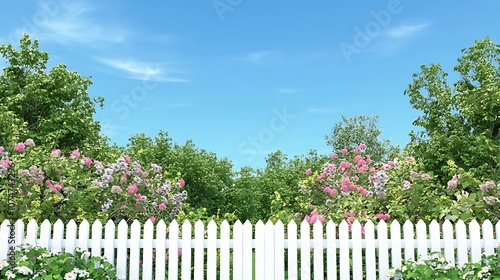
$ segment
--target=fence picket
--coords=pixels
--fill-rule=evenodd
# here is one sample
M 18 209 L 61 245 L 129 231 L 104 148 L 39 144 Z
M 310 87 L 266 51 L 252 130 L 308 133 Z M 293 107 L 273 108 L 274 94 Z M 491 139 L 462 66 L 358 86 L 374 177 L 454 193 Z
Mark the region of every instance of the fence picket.
M 444 256 L 446 260 L 453 264 L 455 264 L 455 257 L 454 244 L 453 240 L 454 238 L 453 231 L 453 227 L 450 221 L 446 220 L 443 224 L 443 229 L 444 249 Z
M 143 273 L 142 274 L 142 279 L 152 279 L 153 275 L 152 273 L 153 263 L 153 239 L 154 227 L 152 221 L 148 219 L 144 226 L 144 239 L 143 246 L 142 269 Z
M 288 223 L 287 227 L 288 247 L 288 279 L 291 280 L 297 280 L 298 278 L 297 259 L 297 225 L 294 220 L 292 220 Z
M 243 228 L 243 280 L 252 280 L 253 278 L 253 259 L 252 236 L 252 225 L 248 220 L 244 223 Z
M 181 239 L 182 249 L 182 254 L 181 259 L 182 257 L 181 278 L 183 280 L 190 280 L 191 278 L 191 261 L 192 257 L 191 252 L 192 228 L 191 223 L 188 221 L 186 219 L 182 225 L 182 235 Z
M 169 235 L 168 258 L 168 279 L 176 279 L 178 276 L 178 251 L 179 231 L 179 227 L 178 223 L 174 220 L 170 223 L 169 228 Z
M 275 274 L 274 276 L 275 259 L 274 236 L 274 226 L 272 222 L 268 221 L 265 225 L 265 232 L 264 236 L 265 240 L 265 248 L 264 246 L 265 252 L 265 278 L 263 279 L 270 280 L 274 280 Z
M 487 219 L 481 226 L 476 220 L 466 224 L 459 219 L 454 227 L 449 220 L 440 225 L 435 219 L 428 226 L 421 220 L 415 226 L 408 220 L 403 225 L 404 238 L 401 238 L 401 227 L 397 220 L 390 225 L 390 239 L 388 239 L 388 225 L 380 220 L 375 233 L 375 224 L 369 221 L 364 226 L 355 220 L 350 227 L 346 221 L 339 223 L 338 232 L 332 220 L 325 225 L 318 221 L 312 227 L 312 241 L 311 236 L 311 225 L 305 220 L 300 225 L 300 242 L 297 233 L 297 225 L 293 220 L 288 223 L 286 235 L 282 221 L 264 223 L 260 220 L 255 226 L 255 238 L 253 238 L 252 223 L 235 222 L 231 238 L 231 226 L 224 220 L 220 227 L 220 239 L 215 221 L 210 221 L 206 233 L 204 225 L 200 220 L 194 224 L 194 238 L 192 224 L 186 220 L 182 225 L 182 236 L 179 232 L 179 224 L 173 220 L 168 228 L 163 220 L 157 222 L 155 235 L 155 226 L 151 220 L 142 225 L 136 220 L 129 226 L 123 219 L 117 226 L 111 221 L 106 222 L 103 235 L 103 224 L 98 220 L 93 223 L 91 229 L 86 219 L 78 225 L 72 220 L 66 226 L 59 220 L 52 226 L 47 219 L 40 226 L 40 232 L 36 221 L 30 220 L 26 227 L 21 219 L 15 222 L 15 245 L 27 243 L 36 244 L 58 251 L 71 251 L 76 247 L 91 251 L 92 255 L 101 255 L 104 248 L 104 255 L 116 268 L 118 275 L 131 279 L 153 279 L 164 280 L 167 272 L 169 279 L 177 279 L 179 275 L 179 260 L 181 267 L 180 279 L 217 279 L 217 267 L 220 267 L 220 279 L 263 279 L 296 280 L 300 271 L 300 279 L 362 279 L 386 279 L 389 266 L 389 249 L 392 255 L 391 266 L 401 265 L 403 245 L 405 259 L 416 259 L 415 250 L 423 258 L 434 252 L 443 253 L 448 261 L 461 265 L 469 261 L 478 262 L 483 251 L 487 254 L 495 253 L 500 234 L 500 221 L 494 225 Z M 5 220 L 0 224 L 0 244 L 8 244 L 11 239 L 9 221 Z M 0 246 L 0 260 L 7 258 L 10 246 Z M 300 270 L 297 266 L 300 247 Z M 168 270 L 166 271 L 166 259 L 168 259 Z M 232 266 L 233 275 L 229 275 Z M 194 248 L 194 263 L 192 257 Z M 285 251 L 288 257 L 285 261 Z M 153 256 L 155 264 L 153 269 Z
M 414 251 L 415 247 L 414 244 L 414 235 L 413 224 L 408 220 L 404 223 L 403 227 L 404 241 L 404 250 L 405 260 L 415 260 Z
M 388 251 L 389 253 L 388 238 L 388 230 L 386 222 L 382 219 L 377 226 L 377 237 L 379 242 L 378 247 L 378 265 L 379 269 L 378 274 L 378 279 L 382 280 L 387 279 L 387 272 L 389 268 L 389 258 Z M 401 252 L 400 247 L 398 247 L 399 250 L 394 251 L 394 246 L 391 254 L 396 254 Z M 398 236 L 398 245 L 400 245 L 400 239 Z M 399 226 L 398 228 L 398 234 L 399 232 Z
M 71 252 L 73 252 L 76 246 L 77 228 L 76 222 L 74 220 L 70 220 L 66 227 L 66 237 L 65 250 Z M 107 259 L 111 262 L 113 262 L 115 256 L 111 256 L 113 257 Z M 112 243 L 111 246 L 113 246 L 114 247 Z
M 473 262 L 477 262 L 480 260 L 481 256 L 481 252 L 480 227 L 476 220 L 473 220 L 469 225 L 469 233 L 471 244 L 470 252 L 471 256 L 471 261 Z
M 108 260 L 111 263 L 115 265 L 115 247 L 114 243 L 115 237 L 115 228 L 116 228 L 114 223 L 112 220 L 108 220 L 108 221 L 105 226 L 105 234 L 104 251 L 104 255 Z
M 494 253 L 495 244 L 493 234 L 493 226 L 489 220 L 485 220 L 482 225 L 482 230 L 484 242 L 484 250 L 486 255 L 493 255 Z
M 362 260 L 362 250 L 361 229 L 361 225 L 356 219 L 352 225 L 352 261 L 353 267 L 352 266 L 353 275 L 353 279 L 355 280 L 362 279 L 362 265 L 363 267 Z
M 368 280 L 372 279 L 376 279 L 376 266 L 377 262 L 375 256 L 375 238 L 374 225 L 372 221 L 368 221 L 365 225 L 364 230 L 364 235 L 366 243 L 366 247 L 365 254 L 366 258 L 365 262 L 366 272 L 366 279 Z
M 233 265 L 232 263 L 233 269 L 233 279 L 242 279 L 243 275 L 242 269 L 243 265 L 242 263 L 243 259 L 242 251 L 243 251 L 242 237 L 243 235 L 242 223 L 238 219 L 233 226 Z
M 125 220 L 121 220 L 118 225 L 117 250 L 117 258 L 116 265 L 117 275 L 127 277 L 127 256 L 128 254 L 127 249 L 128 229 L 128 225 L 126 221 Z
M 217 236 L 217 226 L 214 220 L 211 220 L 208 225 L 207 228 L 207 237 L 208 241 L 207 248 L 207 280 L 216 280 L 217 273 L 216 268 L 217 270 L 217 246 L 216 242 Z
M 351 279 L 350 274 L 350 266 L 349 259 L 350 261 L 349 248 L 349 231 L 347 222 L 345 220 L 340 223 L 339 228 L 339 241 L 340 243 L 339 248 L 340 252 L 339 255 L 340 261 L 339 259 L 340 280 L 347 280 Z
M 284 280 L 285 278 L 285 274 L 284 276 L 285 271 L 284 256 L 285 258 L 284 251 L 284 238 L 285 240 L 284 231 L 284 227 L 283 223 L 279 220 L 278 220 L 275 225 L 274 246 L 275 250 L 274 255 L 275 253 L 275 262 L 274 260 L 275 266 L 274 270 L 275 274 L 275 280 Z
M 313 228 L 313 234 L 314 246 L 313 250 L 314 250 L 313 254 L 314 270 L 313 275 L 314 275 L 313 279 L 324 279 L 324 270 L 323 265 L 324 261 L 323 254 L 323 224 L 319 221 L 318 220 L 314 223 Z
M 300 267 L 301 271 L 301 279 L 304 280 L 310 279 L 310 224 L 305 220 L 301 223 L 300 228 L 300 239 L 301 251 L 300 249 L 301 265 Z
M 400 224 L 397 220 L 392 222 L 390 226 L 391 252 L 391 265 L 394 266 L 398 266 L 402 264 L 401 252 L 401 228 Z
M 195 223 L 195 250 L 194 255 L 195 253 L 194 266 L 195 264 L 194 271 L 194 278 L 197 279 L 204 279 L 205 262 L 204 259 L 204 223 L 200 220 Z
M 336 234 L 336 228 L 335 224 L 331 221 L 330 220 L 327 224 L 326 230 L 327 246 L 327 279 L 330 280 L 337 280 L 337 257 Z
M 223 221 L 221 225 L 220 239 L 220 279 L 223 280 L 229 280 L 230 278 L 230 269 L 229 269 L 231 264 L 230 261 L 230 253 L 229 249 L 230 245 L 230 227 L 227 221 Z
M 426 224 L 421 220 L 420 219 L 416 226 L 417 247 L 417 258 L 427 258 L 428 256 L 427 239 L 427 235 Z
M 156 230 L 156 238 L 155 261 L 155 272 L 156 270 L 155 279 L 158 280 L 164 280 L 166 275 L 165 267 L 166 257 L 166 252 L 165 248 L 167 248 L 166 237 L 167 228 L 166 223 L 162 220 L 160 220 L 157 225 Z
M 91 245 L 91 252 L 92 256 L 101 256 L 101 250 L 102 230 L 102 226 L 101 221 L 97 220 L 93 223 L 92 228 L 91 236 L 92 234 Z

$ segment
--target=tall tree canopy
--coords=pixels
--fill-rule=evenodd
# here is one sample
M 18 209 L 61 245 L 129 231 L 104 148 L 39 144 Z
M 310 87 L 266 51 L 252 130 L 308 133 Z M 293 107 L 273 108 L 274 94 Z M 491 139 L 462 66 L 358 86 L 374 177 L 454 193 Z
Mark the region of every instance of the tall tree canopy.
M 399 146 L 393 146 L 389 139 L 380 139 L 382 132 L 378 125 L 378 116 L 366 116 L 362 115 L 347 118 L 341 115 L 341 121 L 335 124 L 332 129 L 331 135 L 326 135 L 325 139 L 328 145 L 332 147 L 334 153 L 338 153 L 345 148 L 350 149 L 357 148 L 360 144 L 364 144 L 367 146 L 366 153 L 369 154 L 374 161 L 385 161 L 395 159 L 393 158 L 399 154 Z
M 7 61 L 7 65 L 0 74 L 0 115 L 2 115 L 0 133 L 0 145 L 11 145 L 22 138 L 33 138 L 37 144 L 42 144 L 55 148 L 68 149 L 88 147 L 102 141 L 99 123 L 93 119 L 96 105 L 103 106 L 103 98 L 91 98 L 87 92 L 87 88 L 91 85 L 90 79 L 82 76 L 76 72 L 67 70 L 65 64 L 58 64 L 47 72 L 48 53 L 39 50 L 39 44 L 37 40 L 32 40 L 26 33 L 20 41 L 18 51 L 11 45 L 0 45 L 0 53 Z M 4 125 L 16 123 L 17 131 L 13 135 L 14 128 Z
M 488 38 L 476 42 L 472 47 L 462 50 L 463 56 L 459 58 L 454 70 L 459 76 L 456 82 L 450 85 L 447 80 L 448 75 L 439 64 L 423 65 L 419 74 L 413 74 L 413 81 L 405 92 L 410 98 L 410 102 L 415 109 L 419 110 L 423 113 L 414 121 L 414 125 L 421 127 L 419 131 L 410 133 L 411 141 L 407 147 L 411 154 L 423 162 L 427 170 L 433 170 L 446 181 L 450 175 L 447 164 L 449 160 L 453 161 L 461 168 L 472 173 L 479 178 L 493 178 L 498 177 L 498 165 L 500 161 L 500 45 L 495 44 Z

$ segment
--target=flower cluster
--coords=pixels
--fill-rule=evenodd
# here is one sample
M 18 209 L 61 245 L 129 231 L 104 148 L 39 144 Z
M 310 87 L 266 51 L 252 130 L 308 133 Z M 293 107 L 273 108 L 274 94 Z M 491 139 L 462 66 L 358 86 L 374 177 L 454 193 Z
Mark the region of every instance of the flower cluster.
M 17 206 L 16 212 L 20 214 L 19 218 L 41 220 L 48 219 L 54 221 L 58 219 L 68 222 L 72 219 L 79 220 L 111 219 L 117 222 L 124 219 L 130 222 L 136 219 L 143 222 L 152 217 L 168 220 L 174 219 L 182 208 L 184 202 L 187 198 L 187 192 L 183 189 L 185 182 L 180 178 L 176 179 L 176 184 L 163 177 L 166 173 L 158 164 L 151 164 L 149 168 L 143 168 L 138 161 L 134 161 L 127 155 L 121 155 L 115 162 L 105 163 L 84 155 L 79 149 L 71 150 L 66 158 L 60 149 L 53 149 L 47 153 L 42 147 L 36 147 L 33 140 L 28 139 L 13 146 L 10 153 L 6 152 L 4 147 L 0 147 L 0 174 L 5 174 L 12 169 L 12 174 L 17 175 L 16 185 L 19 189 L 19 196 L 14 197 Z M 8 179 L 0 176 L 0 181 Z
M 23 244 L 16 247 L 16 258 L 12 263 L 5 260 L 0 260 L 0 279 L 64 279 L 68 280 L 79 279 L 117 279 L 115 270 L 112 265 L 104 258 L 99 256 L 90 256 L 89 252 L 78 248 L 73 252 L 56 252 L 37 245 Z

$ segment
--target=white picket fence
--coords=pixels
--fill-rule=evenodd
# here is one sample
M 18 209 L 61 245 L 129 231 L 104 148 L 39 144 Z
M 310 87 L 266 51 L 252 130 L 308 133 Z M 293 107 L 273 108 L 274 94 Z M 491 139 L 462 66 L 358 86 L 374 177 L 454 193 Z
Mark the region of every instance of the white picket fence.
M 193 229 L 191 223 L 186 220 L 181 227 L 173 220 L 168 227 L 162 220 L 154 226 L 149 220 L 143 227 L 137 220 L 130 227 L 124 220 L 116 226 L 109 220 L 104 227 L 98 220 L 90 226 L 87 220 L 78 225 L 73 221 L 65 225 L 59 220 L 52 226 L 47 220 L 38 228 L 36 221 L 29 221 L 26 231 L 23 221 L 16 221 L 15 226 L 15 244 L 31 243 L 58 250 L 72 250 L 76 247 L 90 250 L 93 255 L 103 255 L 115 265 L 118 273 L 130 279 L 139 279 L 142 270 L 142 279 L 209 279 L 263 279 L 364 279 L 386 279 L 386 272 L 392 266 L 401 264 L 402 259 L 414 259 L 427 256 L 432 252 L 443 252 L 447 260 L 460 264 L 479 261 L 482 253 L 493 254 L 500 239 L 500 221 L 494 226 L 487 220 L 480 226 L 475 220 L 467 226 L 460 220 L 454 225 L 447 221 L 441 225 L 434 221 L 428 226 L 421 221 L 414 225 L 407 220 L 402 227 L 396 220 L 389 227 L 383 220 L 376 226 L 370 221 L 362 227 L 357 221 L 352 224 L 351 232 L 345 220 L 337 226 L 331 221 L 324 225 L 318 222 L 311 226 L 305 221 L 300 224 L 300 235 L 296 223 L 292 220 L 286 227 L 280 220 L 276 224 L 259 222 L 254 226 L 248 222 L 243 224 L 238 221 L 231 227 L 225 220 L 219 227 L 212 220 L 207 227 L 201 222 L 196 222 Z M 11 238 L 9 221 L 5 220 L 0 227 L 0 260 L 6 259 L 9 249 L 8 242 Z M 175 253 L 168 254 L 165 249 Z

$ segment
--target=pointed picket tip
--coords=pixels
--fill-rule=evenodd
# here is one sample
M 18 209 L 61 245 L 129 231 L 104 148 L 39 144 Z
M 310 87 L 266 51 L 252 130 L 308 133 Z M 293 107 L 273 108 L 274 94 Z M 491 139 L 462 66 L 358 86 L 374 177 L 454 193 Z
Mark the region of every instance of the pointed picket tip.
M 264 222 L 263 224 L 262 220 L 258 220 L 256 224 L 256 228 L 257 226 L 260 227 L 264 226 Z
M 304 219 L 301 223 L 301 227 L 306 226 L 310 227 L 308 226 L 310 226 L 309 222 L 308 222 Z
M 162 226 L 160 227 L 165 227 L 166 229 L 166 224 L 164 220 L 162 219 L 157 223 L 157 227 Z
M 246 220 L 244 224 L 245 228 L 246 227 L 250 226 L 251 228 L 252 224 L 249 220 Z
M 80 222 L 80 226 L 84 225 L 89 226 L 90 226 L 90 225 L 87 219 L 85 219 Z
M 266 226 L 273 226 L 274 225 L 272 221 L 270 220 L 268 220 L 266 224 Z
M 416 225 L 419 226 L 423 226 L 421 225 L 426 226 L 426 223 L 422 220 L 420 219 L 417 223 Z
M 280 220 L 278 220 L 275 224 L 276 226 L 280 226 L 280 227 L 284 226 L 283 222 Z
M 443 222 L 443 226 L 447 225 L 448 226 L 452 226 L 452 222 L 448 219 L 447 219 Z
M 403 227 L 407 228 L 408 227 L 413 227 L 413 223 L 409 220 L 406 220 L 404 224 L 403 223 Z
M 239 219 L 235 221 L 237 222 L 234 223 L 234 226 L 238 226 L 238 227 L 242 226 L 242 224 L 240 220 Z
M 221 223 L 221 227 L 224 226 L 224 227 L 228 227 L 229 226 L 229 222 L 228 224 L 227 220 L 225 220 Z
M 391 228 L 393 226 L 398 227 L 399 226 L 400 228 L 400 224 L 399 221 L 395 220 L 394 219 L 391 223 Z
M 357 227 L 361 225 L 359 221 L 356 219 L 352 224 L 352 226 L 356 226 Z
M 190 224 L 189 220 L 186 219 L 182 224 L 182 228 L 187 227 L 191 227 L 191 222 Z
M 329 220 L 326 225 L 328 226 L 326 227 L 334 227 L 337 225 L 331 220 Z
M 288 223 L 288 227 L 295 226 L 293 227 L 297 227 L 297 225 L 295 221 L 293 220 L 292 220 Z
M 202 220 L 200 219 L 195 222 L 195 226 L 204 226 L 204 224 Z
M 482 225 L 484 228 L 485 225 L 492 226 L 493 226 L 493 225 L 489 219 L 487 219 L 483 221 Z
M 339 223 L 339 227 L 347 227 L 348 225 L 346 220 L 342 220 L 340 224 Z
M 74 219 L 72 219 L 67 223 L 67 227 L 68 226 L 72 225 L 70 226 L 76 226 L 77 225 Z
M 211 220 L 208 224 L 208 226 L 206 226 L 210 229 L 211 228 L 216 228 L 217 226 L 216 222 L 213 220 Z
M 170 227 L 175 226 L 179 226 L 178 222 L 176 220 L 172 220 L 170 223 L 169 227 L 170 225 Z

